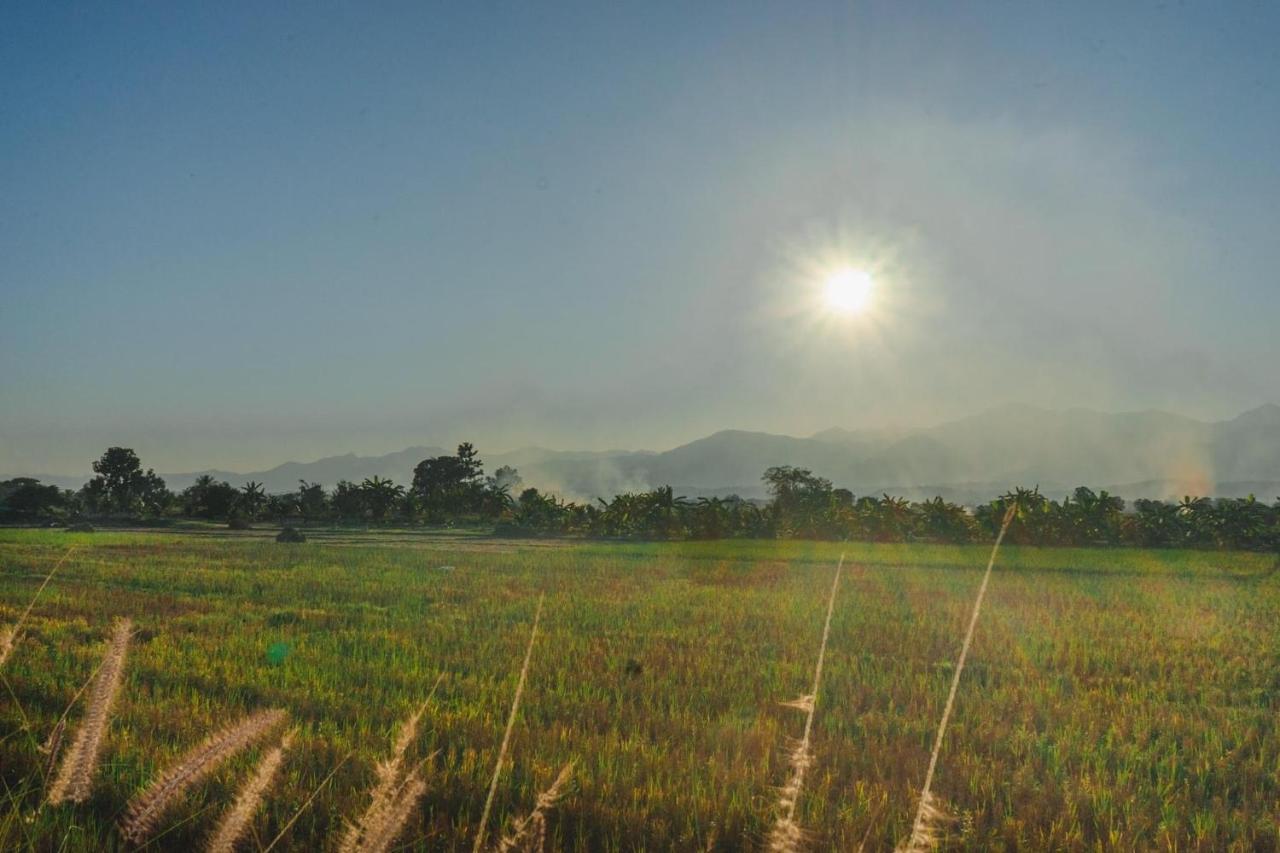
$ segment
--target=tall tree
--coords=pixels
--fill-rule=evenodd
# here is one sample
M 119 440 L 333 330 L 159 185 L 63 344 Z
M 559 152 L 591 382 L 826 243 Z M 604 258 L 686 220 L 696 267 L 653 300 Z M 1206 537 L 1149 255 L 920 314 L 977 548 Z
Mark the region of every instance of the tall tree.
M 66 506 L 66 500 L 62 492 L 57 486 L 40 484 L 39 480 L 31 478 L 16 478 L 0 483 L 0 516 L 8 515 L 20 519 L 30 520 L 50 515 Z
M 522 478 L 516 468 L 504 465 L 498 468 L 488 482 L 489 487 L 494 490 L 505 490 L 508 494 L 515 493 L 523 483 Z
M 321 519 L 328 511 L 328 497 L 323 486 L 318 483 L 309 483 L 304 480 L 299 480 L 299 488 L 296 494 L 296 500 L 298 508 L 303 517 L 309 520 Z
M 226 481 L 215 481 L 212 475 L 199 475 L 193 484 L 182 492 L 181 498 L 183 511 L 190 516 L 214 519 L 225 519 L 230 515 L 239 497 L 239 492 Z
M 340 519 L 349 520 L 363 519 L 367 513 L 366 495 L 359 485 L 343 480 L 335 485 L 331 499 L 331 504 L 334 512 Z
M 429 517 L 438 520 L 454 515 L 477 512 L 481 510 L 484 498 L 483 466 L 473 446 L 465 442 L 460 444 L 455 456 L 440 456 L 424 460 L 415 467 L 411 493 Z
M 143 471 L 138 456 L 131 448 L 111 447 L 92 465 L 96 476 L 88 482 L 82 492 L 94 509 L 122 512 L 136 512 L 140 510 L 156 512 L 162 509 L 170 497 L 163 480 L 150 469 Z
M 771 510 L 776 519 L 778 535 L 815 535 L 828 526 L 824 523 L 829 510 L 833 504 L 832 485 L 829 480 L 815 475 L 808 469 L 785 466 L 776 466 L 766 469 L 762 478 L 772 498 Z

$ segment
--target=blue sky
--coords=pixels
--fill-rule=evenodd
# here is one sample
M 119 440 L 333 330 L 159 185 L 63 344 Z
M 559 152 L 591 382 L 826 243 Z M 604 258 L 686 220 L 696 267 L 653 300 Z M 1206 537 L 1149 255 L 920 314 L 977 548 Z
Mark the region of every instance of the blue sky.
M 253 468 L 285 460 L 473 439 L 483 447 L 666 447 L 726 426 L 803 434 L 827 427 L 930 423 L 1008 401 L 1112 409 L 1163 408 L 1211 419 L 1280 398 L 1275 198 L 1280 198 L 1280 8 L 1270 4 L 634 4 L 631 9 L 533 4 L 232 4 L 64 5 L 36 3 L 7 6 L 0 56 L 0 471 L 81 472 L 107 444 L 129 444 L 158 469 Z M 832 263 L 876 268 L 874 309 L 861 318 L 832 318 L 815 305 L 815 282 Z

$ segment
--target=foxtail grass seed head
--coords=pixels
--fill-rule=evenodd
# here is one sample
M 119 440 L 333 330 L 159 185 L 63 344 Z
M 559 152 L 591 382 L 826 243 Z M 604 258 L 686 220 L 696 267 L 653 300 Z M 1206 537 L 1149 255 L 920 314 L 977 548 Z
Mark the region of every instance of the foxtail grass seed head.
M 413 812 L 426 789 L 426 783 L 419 770 L 411 772 L 386 809 L 379 817 L 378 821 L 370 826 L 362 844 L 358 849 L 365 853 L 386 853 L 395 841 L 403 832 L 410 816 Z
M 358 822 L 347 824 L 338 848 L 345 853 L 369 850 L 375 839 L 385 837 L 391 822 L 405 805 L 400 798 L 417 776 L 416 770 L 406 776 L 404 769 L 407 754 L 417 738 L 419 723 L 443 677 L 442 672 L 425 701 L 402 724 L 394 745 L 391 758 L 378 764 L 376 768 L 377 782 L 370 795 L 370 804 Z
M 66 726 L 66 717 L 58 721 L 45 743 L 40 748 L 40 752 L 45 756 L 44 775 L 47 779 L 53 772 L 62 749 Z
M 221 764 L 262 738 L 284 721 L 286 714 L 281 708 L 256 712 L 214 734 L 172 764 L 154 781 L 131 801 L 121 824 L 122 834 L 127 841 L 139 845 L 147 841 L 156 831 L 159 819 L 188 789 L 211 774 Z
M 4 666 L 12 652 L 16 644 L 16 636 L 17 630 L 16 626 L 7 626 L 0 629 L 0 667 Z
M 117 621 L 92 688 L 86 712 L 70 748 L 66 751 L 59 771 L 48 793 L 48 801 L 52 806 L 67 801 L 80 803 L 89 798 L 106 731 L 122 678 L 128 646 L 132 635 L 132 622 L 126 618 Z
M 253 775 L 241 788 L 233 805 L 223 817 L 210 839 L 207 849 L 209 853 L 233 853 L 237 842 L 241 839 L 270 788 L 284 760 L 285 753 L 290 747 L 295 736 L 294 732 L 287 732 L 278 745 L 268 751 L 261 759 Z
M 501 853 L 540 851 L 545 848 L 546 824 L 547 814 L 559 805 L 567 793 L 575 762 L 570 762 L 563 767 L 550 787 L 537 796 L 533 811 L 527 816 L 514 824 L 510 832 L 499 841 L 495 849 Z
M 488 820 L 519 708 L 521 697 L 525 684 L 545 598 L 545 593 L 539 598 L 522 667 L 521 668 L 508 719 L 486 799 L 473 848 L 473 853 L 480 853 L 485 837 Z
M 918 815 L 911 835 L 905 844 L 898 846 L 896 853 L 927 853 L 937 848 L 942 836 L 944 827 L 950 817 L 941 809 L 932 793 L 926 793 L 922 799 Z

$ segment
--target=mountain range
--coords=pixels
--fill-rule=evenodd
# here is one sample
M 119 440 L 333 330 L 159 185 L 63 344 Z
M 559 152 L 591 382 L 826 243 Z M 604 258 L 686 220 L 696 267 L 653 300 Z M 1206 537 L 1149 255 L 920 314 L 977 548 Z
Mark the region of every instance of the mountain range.
M 504 464 L 517 468 L 526 484 L 581 500 L 668 485 L 688 497 L 735 494 L 751 498 L 764 497 L 761 474 L 770 465 L 805 467 L 858 494 L 886 492 L 915 499 L 939 494 L 964 504 L 987 500 L 1014 485 L 1039 485 L 1044 493 L 1056 498 L 1078 484 L 1107 489 L 1126 498 L 1193 495 L 1242 496 L 1252 493 L 1268 501 L 1280 494 L 1280 405 L 1268 404 L 1227 421 L 1207 422 L 1159 411 L 1110 413 L 1081 409 L 1055 411 L 1020 405 L 1006 406 L 928 428 L 909 430 L 826 430 L 806 438 L 728 429 L 666 451 L 558 451 L 536 448 L 481 455 L 489 472 Z M 202 473 L 239 485 L 251 480 L 263 483 L 269 493 L 293 490 L 301 479 L 331 487 L 339 480 L 357 481 L 377 475 L 407 485 L 419 460 L 452 452 L 441 447 L 419 446 L 380 456 L 342 455 L 245 473 L 214 470 L 162 475 L 172 489 L 181 490 Z M 87 477 L 42 476 L 42 481 L 77 488 Z

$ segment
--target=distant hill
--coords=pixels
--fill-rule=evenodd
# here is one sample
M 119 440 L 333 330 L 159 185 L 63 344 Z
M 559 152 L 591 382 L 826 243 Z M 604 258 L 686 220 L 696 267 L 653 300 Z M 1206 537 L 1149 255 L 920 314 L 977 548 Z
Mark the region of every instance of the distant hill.
M 1211 423 L 1163 412 L 1106 413 L 1081 409 L 1054 411 L 1014 404 L 921 430 L 826 430 L 807 438 L 728 429 L 666 451 L 553 451 L 535 447 L 495 454 L 480 453 L 490 473 L 502 464 L 517 467 L 526 483 L 575 498 L 592 498 L 667 484 L 689 496 L 739 494 L 745 497 L 762 497 L 761 473 L 771 465 L 806 467 L 859 494 L 887 492 L 913 498 L 936 495 L 967 503 L 986 500 L 1015 484 L 1036 485 L 1055 498 L 1078 484 L 1104 488 L 1128 498 L 1194 495 L 1243 496 L 1251 492 L 1268 501 L 1280 495 L 1280 407 L 1271 403 L 1227 421 Z M 264 483 L 268 492 L 292 490 L 301 478 L 331 487 L 341 479 L 356 481 L 376 475 L 407 485 L 419 460 L 450 452 L 440 447 L 420 446 L 381 456 L 342 455 L 305 463 L 291 462 L 263 471 L 241 473 L 214 471 L 163 475 L 170 487 L 180 491 L 203 472 L 239 485 L 250 480 Z M 78 487 L 86 478 L 40 477 L 67 487 Z
M 191 485 L 199 476 L 208 475 L 217 480 L 224 480 L 238 486 L 250 481 L 262 483 L 269 494 L 295 490 L 300 479 L 320 483 L 330 488 L 340 480 L 358 481 L 374 476 L 389 478 L 406 485 L 412 478 L 413 467 L 423 459 L 451 452 L 437 447 L 413 447 L 381 456 L 360 456 L 352 453 L 324 458 L 311 462 L 287 462 L 266 470 L 241 473 L 216 469 L 179 473 L 160 473 L 170 489 L 179 491 Z M 74 477 L 31 474 L 44 482 L 53 483 L 65 488 L 79 488 L 90 476 Z
M 352 453 L 320 459 L 310 463 L 288 462 L 267 470 L 242 473 L 212 470 L 190 473 L 162 475 L 171 489 L 180 490 L 187 487 L 201 474 L 208 474 L 238 486 L 251 480 L 262 483 L 268 493 L 296 490 L 300 479 L 323 484 L 329 489 L 340 480 L 358 481 L 375 476 L 392 479 L 403 484 L 411 481 L 413 468 L 423 459 L 451 452 L 438 447 L 418 446 L 380 456 L 360 456 Z

